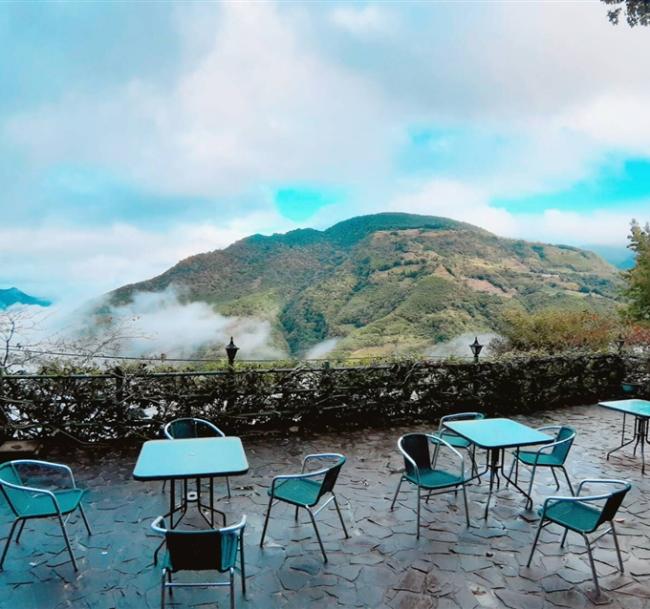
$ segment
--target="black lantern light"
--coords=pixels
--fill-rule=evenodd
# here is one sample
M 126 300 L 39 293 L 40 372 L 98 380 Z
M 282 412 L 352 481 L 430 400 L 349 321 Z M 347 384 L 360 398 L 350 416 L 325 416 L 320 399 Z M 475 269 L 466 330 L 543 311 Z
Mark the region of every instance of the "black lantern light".
M 225 348 L 227 354 L 229 366 L 233 366 L 236 355 L 239 349 L 234 343 L 232 336 L 229 343 Z
M 475 363 L 476 362 L 477 364 L 479 360 L 479 355 L 482 349 L 483 349 L 483 345 L 479 343 L 478 339 L 479 338 L 475 337 L 475 341 L 471 344 L 469 346 L 473 354 Z

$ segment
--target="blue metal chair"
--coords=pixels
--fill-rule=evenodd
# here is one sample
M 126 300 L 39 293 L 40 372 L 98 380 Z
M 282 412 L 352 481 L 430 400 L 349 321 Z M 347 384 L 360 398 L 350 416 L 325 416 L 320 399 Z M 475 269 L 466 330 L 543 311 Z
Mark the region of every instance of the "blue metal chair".
M 168 439 L 182 439 L 206 437 L 225 437 L 226 435 L 221 429 L 209 421 L 197 418 L 188 417 L 176 419 L 166 424 L 163 428 L 163 434 Z M 226 480 L 228 498 L 231 498 L 231 490 L 228 476 Z M 187 495 L 187 484 L 185 481 L 185 492 Z M 164 492 L 166 482 L 163 485 Z M 212 478 L 209 482 L 213 483 Z M 200 481 L 197 480 L 197 486 Z
M 303 458 L 301 474 L 280 475 L 273 478 L 271 487 L 268 491 L 269 501 L 260 544 L 260 548 L 263 546 L 273 502 L 278 501 L 288 503 L 295 506 L 295 520 L 297 521 L 300 507 L 304 509 L 309 513 L 325 563 L 328 560 L 315 518 L 329 503 L 334 502 L 346 539 L 349 537 L 334 491 L 334 487 L 341 469 L 346 460 L 343 455 L 336 453 L 309 454 Z M 310 472 L 305 472 L 306 465 L 312 461 L 322 461 L 324 460 L 335 461 L 332 465 Z M 312 510 L 326 493 L 331 495 L 318 509 Z
M 454 448 L 467 450 L 471 460 L 472 466 L 472 476 L 478 476 L 478 468 L 475 456 L 475 445 L 450 429 L 446 427 L 446 423 L 456 421 L 481 420 L 485 418 L 485 414 L 480 412 L 463 412 L 443 416 L 440 418 L 438 431 L 433 434 L 435 437 L 440 438 Z M 432 466 L 435 467 L 436 463 L 439 445 L 436 445 L 433 458 Z M 477 482 L 480 484 L 480 477 Z
M 79 509 L 87 531 L 91 535 L 91 530 L 82 506 L 81 501 L 86 491 L 78 488 L 71 470 L 67 465 L 35 460 L 15 460 L 0 465 L 0 488 L 4 497 L 15 517 L 4 547 L 0 561 L 0 570 L 2 569 L 16 526 L 21 523 L 15 540 L 18 544 L 27 519 L 54 518 L 58 519 L 74 570 L 78 570 L 67 532 L 64 517 Z M 23 468 L 35 469 L 41 474 L 56 475 L 58 483 L 63 478 L 66 486 L 52 490 L 24 484 L 26 469 Z
M 235 609 L 234 576 L 238 554 L 239 553 L 242 592 L 246 596 L 246 585 L 243 536 L 246 523 L 245 515 L 238 524 L 219 529 L 199 530 L 181 530 L 165 528 L 163 517 L 159 516 L 150 527 L 156 532 L 165 536 L 166 553 L 162 563 L 161 584 L 161 609 L 165 608 L 166 591 L 172 592 L 175 587 L 213 587 L 230 586 L 230 608 Z M 222 573 L 229 573 L 229 581 L 176 583 L 172 581 L 172 575 L 182 571 L 205 571 L 212 570 Z
M 400 478 L 390 509 L 393 510 L 403 482 L 406 481 L 416 486 L 417 492 L 417 502 L 416 506 L 417 520 L 417 539 L 420 535 L 421 489 L 434 494 L 441 494 L 446 492 L 457 491 L 458 487 L 462 488 L 467 526 L 470 526 L 469 511 L 465 485 L 469 481 L 465 474 L 464 458 L 458 451 L 443 439 L 432 434 L 417 433 L 403 435 L 398 441 L 398 449 L 404 458 L 405 472 Z M 445 450 L 458 459 L 459 463 L 458 471 L 453 472 L 437 468 L 432 465 L 433 460 L 429 451 L 432 443 L 437 451 Z
M 575 497 L 548 497 L 539 511 L 541 517 L 539 525 L 527 564 L 529 568 L 542 529 L 550 524 L 557 524 L 564 527 L 565 531 L 560 546 L 564 547 L 567 535 L 570 530 L 580 534 L 584 540 L 587 548 L 596 594 L 601 595 L 591 545 L 611 531 L 613 536 L 621 574 L 624 570 L 620 549 L 614 523 L 614 518 L 625 496 L 631 488 L 631 484 L 625 481 L 600 479 L 580 481 Z M 591 484 L 614 487 L 613 491 L 596 495 L 580 496 L 583 486 Z M 596 531 L 604 523 L 609 524 L 609 528 L 590 541 L 587 535 Z
M 572 427 L 565 425 L 549 425 L 538 428 L 539 432 L 555 432 L 555 441 L 544 445 L 534 450 L 515 450 L 510 470 L 509 478 L 515 468 L 515 484 L 518 480 L 519 462 L 532 467 L 531 477 L 529 483 L 528 494 L 530 497 L 537 468 L 549 468 L 554 478 L 556 485 L 556 490 L 560 488 L 559 481 L 555 473 L 556 468 L 560 469 L 564 475 L 572 495 L 574 491 L 565 467 L 565 463 L 577 433 Z

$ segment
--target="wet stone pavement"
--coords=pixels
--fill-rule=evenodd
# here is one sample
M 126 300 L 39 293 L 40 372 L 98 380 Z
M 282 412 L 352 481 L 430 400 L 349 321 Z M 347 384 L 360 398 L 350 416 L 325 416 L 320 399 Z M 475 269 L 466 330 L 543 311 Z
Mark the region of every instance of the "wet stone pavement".
M 606 607 L 632 609 L 650 607 L 650 472 L 642 479 L 639 458 L 632 457 L 631 446 L 605 460 L 605 448 L 619 444 L 621 416 L 592 405 L 551 411 L 517 419 L 532 426 L 567 422 L 579 431 L 568 461 L 568 470 L 574 482 L 585 478 L 624 478 L 634 483 L 616 520 L 624 558 L 625 574 L 617 572 L 613 539 L 608 535 L 596 544 L 595 555 L 603 596 L 595 599 L 586 549 L 578 536 L 570 534 L 566 548 L 560 548 L 561 529 L 552 526 L 544 530 L 531 569 L 525 566 L 536 528 L 536 512 L 524 512 L 524 497 L 503 486 L 492 503 L 487 521 L 482 520 L 487 491 L 486 482 L 468 487 L 472 527 L 466 529 L 460 492 L 434 497 L 423 510 L 421 539 L 415 537 L 415 491 L 404 486 L 394 512 L 388 509 L 404 463 L 396 449 L 396 438 L 408 431 L 432 431 L 424 426 L 287 438 L 271 436 L 243 438 L 251 470 L 246 475 L 231 478 L 233 497 L 226 500 L 225 483 L 216 482 L 217 506 L 228 514 L 229 524 L 247 514 L 245 545 L 248 580 L 248 598 L 242 598 L 237 578 L 237 606 L 245 609 L 355 607 L 405 609 L 470 609 L 481 607 L 520 609 Z M 13 543 L 0 579 L 0 609 L 93 608 L 145 609 L 159 606 L 159 569 L 152 564 L 152 554 L 160 539 L 150 530 L 150 522 L 167 509 L 168 495 L 162 492 L 162 483 L 141 483 L 131 478 L 139 447 L 119 452 L 79 451 L 44 456 L 72 465 L 79 486 L 89 490 L 85 503 L 94 535 L 88 537 L 77 515 L 68 524 L 80 572 L 74 573 L 55 520 L 29 521 L 19 545 Z M 350 539 L 345 539 L 332 504 L 317 517 L 330 562 L 324 564 L 306 513 L 296 525 L 290 505 L 274 506 L 264 549 L 258 548 L 271 478 L 276 474 L 299 472 L 303 454 L 338 450 L 348 457 L 336 487 Z M 176 589 L 169 607 L 228 607 L 228 589 Z M 535 510 L 545 496 L 556 494 L 551 474 L 542 470 L 534 486 Z M 0 511 L 2 538 L 6 537 L 11 519 L 4 504 Z M 189 510 L 184 526 L 200 525 L 200 519 Z M 178 574 L 176 580 L 201 581 L 202 576 Z M 520 467 L 520 480 L 527 483 L 529 472 Z M 559 494 L 569 494 L 563 485 Z

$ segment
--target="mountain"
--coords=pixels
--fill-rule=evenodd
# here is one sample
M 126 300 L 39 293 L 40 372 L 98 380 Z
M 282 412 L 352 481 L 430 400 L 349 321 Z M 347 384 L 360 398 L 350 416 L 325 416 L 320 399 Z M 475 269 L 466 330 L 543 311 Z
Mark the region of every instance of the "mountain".
M 269 320 L 274 328 L 273 341 L 288 353 L 300 355 L 325 340 L 339 338 L 334 353 L 352 356 L 378 356 L 395 351 L 424 351 L 433 344 L 467 332 L 498 331 L 502 311 L 510 307 L 533 310 L 549 306 L 578 307 L 605 310 L 615 309 L 620 280 L 616 269 L 591 252 L 572 247 L 500 238 L 478 227 L 444 218 L 395 213 L 384 213 L 345 220 L 326 230 L 302 229 L 270 236 L 253 235 L 226 248 L 189 257 L 153 279 L 122 287 L 108 295 L 112 305 L 129 303 L 135 291 L 158 292 L 175 285 L 187 301 L 205 301 L 226 316 L 253 316 Z
M 6 289 L 0 289 L 0 310 L 3 310 L 15 304 L 37 305 L 44 307 L 50 306 L 51 302 L 40 298 L 31 296 L 14 287 Z

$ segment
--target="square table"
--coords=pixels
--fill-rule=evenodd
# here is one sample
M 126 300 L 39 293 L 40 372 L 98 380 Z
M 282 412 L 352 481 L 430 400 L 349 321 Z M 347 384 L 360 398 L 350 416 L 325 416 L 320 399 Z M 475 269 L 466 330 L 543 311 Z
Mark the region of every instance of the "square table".
M 599 402 L 599 406 L 612 410 L 618 411 L 623 413 L 623 419 L 621 435 L 621 444 L 608 452 L 606 456 L 608 461 L 611 454 L 632 443 L 635 442 L 633 454 L 636 454 L 637 448 L 640 448 L 642 464 L 642 474 L 645 474 L 645 462 L 644 447 L 646 443 L 650 443 L 648 436 L 649 430 L 650 410 L 650 401 L 639 399 L 626 399 L 622 400 L 606 401 Z M 629 440 L 625 442 L 625 434 L 626 418 L 628 414 L 632 415 L 635 419 L 633 437 Z
M 463 421 L 452 421 L 445 423 L 446 427 L 475 445 L 486 450 L 488 454 L 488 464 L 485 470 L 478 475 L 479 477 L 490 471 L 490 481 L 489 492 L 486 504 L 484 517 L 487 518 L 489 506 L 495 479 L 499 487 L 499 469 L 502 476 L 527 498 L 526 506 L 532 508 L 532 498 L 522 489 L 505 473 L 504 464 L 504 457 L 505 449 L 552 443 L 554 441 L 553 437 L 513 420 L 505 418 L 495 418 Z
M 175 526 L 173 521 L 174 513 L 182 509 L 183 513 L 176 524 L 181 520 L 187 509 L 187 497 L 183 498 L 180 506 L 176 507 L 175 490 L 175 480 L 197 479 L 197 505 L 200 514 L 205 517 L 200 508 L 209 508 L 211 515 L 211 524 L 214 525 L 214 509 L 213 488 L 213 478 L 245 474 L 249 467 L 241 440 L 235 436 L 202 438 L 153 440 L 143 443 L 133 474 L 134 479 L 142 481 L 170 480 L 170 511 L 171 529 Z M 201 503 L 200 492 L 200 478 L 210 478 L 210 506 Z

